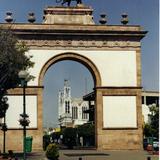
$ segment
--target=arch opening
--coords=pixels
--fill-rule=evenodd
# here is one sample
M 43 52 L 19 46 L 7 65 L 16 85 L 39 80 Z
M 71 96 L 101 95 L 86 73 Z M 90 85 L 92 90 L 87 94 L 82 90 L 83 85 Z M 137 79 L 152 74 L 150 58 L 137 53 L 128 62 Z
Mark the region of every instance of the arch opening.
M 56 67 L 56 65 L 65 62 L 70 61 L 78 63 L 84 67 L 84 68 L 88 70 L 88 71 L 91 75 L 93 83 L 93 85 L 92 89 L 101 84 L 101 81 L 98 70 L 97 69 L 93 63 L 88 59 L 82 56 L 76 54 L 70 53 L 66 53 L 68 54 L 62 54 L 54 57 L 49 60 L 44 66 L 41 71 L 40 77 L 39 80 L 39 85 L 41 85 L 41 87 L 44 83 L 44 79 L 47 73 L 53 65 L 54 70 Z M 90 118 L 89 114 L 86 112 L 84 111 L 87 110 L 86 103 L 85 105 L 84 101 L 81 107 L 82 107 L 82 112 L 83 112 L 81 116 L 82 120 L 88 118 L 88 123 Z M 78 117 L 77 113 L 76 113 L 77 111 L 75 103 L 73 103 L 73 107 L 72 109 L 71 107 L 71 112 L 74 112 L 70 115 L 74 116 L 75 120 L 74 118 L 74 122 L 77 117 Z M 67 101 L 63 103 L 68 105 L 67 106 L 65 109 L 68 112 L 66 113 L 70 113 L 68 104 L 70 104 L 70 102 L 68 99 Z M 89 105 L 91 105 L 91 101 L 90 103 L 88 100 L 87 105 L 88 103 L 88 108 L 89 110 Z M 92 113 L 92 117 L 91 119 L 93 120 L 94 119 L 93 116 L 95 117 L 95 112 L 94 115 Z M 64 127 L 58 120 L 58 125 L 59 123 L 62 128 Z M 96 104 L 95 101 L 96 101 L 94 98 L 94 102 L 93 102 L 92 101 L 92 106 L 93 108 L 93 103 L 95 104 Z M 86 98 L 86 93 L 82 95 Z M 92 124 L 94 123 L 94 127 L 95 125 L 94 120 L 93 122 L 92 120 Z M 80 136 L 78 141 L 79 143 L 80 141 Z M 86 142 L 84 140 L 80 143 Z M 43 110 L 45 106 L 46 105 L 43 105 Z M 94 139 L 95 140 L 96 140 L 95 136 Z M 94 142 L 94 146 L 95 148 L 95 144 Z M 89 144 L 85 144 L 83 145 L 87 145 Z M 94 129 L 95 131 L 95 126 Z M 91 100 L 93 101 L 93 99 Z M 72 107 L 72 105 L 70 106 Z M 95 105 L 94 107 L 96 107 Z M 59 116 L 59 114 L 57 115 Z M 61 117 L 57 117 L 59 118 Z M 53 82 L 54 84 L 54 81 Z M 85 100 L 86 102 L 86 99 Z M 77 141 L 76 142 L 77 144 Z
M 72 60 L 80 63 L 86 67 L 91 73 L 94 80 L 94 84 L 95 88 L 97 86 L 101 86 L 101 77 L 99 72 L 97 68 L 93 62 L 86 57 L 83 56 L 76 53 L 72 53 L 68 52 L 67 53 L 63 53 L 55 56 L 48 60 L 44 65 L 41 70 L 38 83 L 39 83 L 39 86 L 42 86 L 43 84 L 43 79 L 46 72 L 50 66 L 60 61 L 67 60 Z

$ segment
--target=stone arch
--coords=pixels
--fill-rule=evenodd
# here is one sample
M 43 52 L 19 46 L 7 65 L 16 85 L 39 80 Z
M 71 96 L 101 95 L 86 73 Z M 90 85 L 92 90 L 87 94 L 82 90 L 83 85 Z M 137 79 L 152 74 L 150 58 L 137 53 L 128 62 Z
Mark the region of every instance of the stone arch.
M 66 52 L 54 56 L 47 61 L 43 66 L 41 70 L 39 75 L 38 84 L 39 86 L 43 86 L 43 80 L 46 72 L 49 68 L 52 64 L 53 65 L 58 62 L 65 60 L 72 60 L 80 63 L 86 67 L 87 67 L 90 72 L 92 75 L 94 82 L 95 92 L 96 94 L 97 90 L 96 88 L 101 86 L 101 78 L 100 73 L 98 69 L 94 63 L 88 58 L 87 58 L 84 56 L 76 53 L 68 52 L 66 54 Z M 97 144 L 98 139 L 97 134 L 97 128 L 99 128 L 97 118 L 97 104 L 101 105 L 100 104 L 101 99 L 96 96 L 95 101 L 95 146 L 98 147 Z M 39 108 L 42 110 L 42 100 L 41 100 Z M 41 122 L 41 126 L 42 124 L 42 112 L 41 115 L 39 118 Z M 42 99 L 42 94 L 41 93 L 41 98 L 38 99 Z
M 43 79 L 46 72 L 49 68 L 52 65 L 60 61 L 67 60 L 71 60 L 76 61 L 82 64 L 88 68 L 92 75 L 94 81 L 94 85 L 95 87 L 100 86 L 101 86 L 101 77 L 99 72 L 97 68 L 93 62 L 89 59 L 83 56 L 76 53 L 68 52 L 66 53 L 59 54 L 55 56 L 54 56 L 47 61 L 43 66 L 40 72 L 38 83 L 39 86 L 42 86 L 43 84 Z

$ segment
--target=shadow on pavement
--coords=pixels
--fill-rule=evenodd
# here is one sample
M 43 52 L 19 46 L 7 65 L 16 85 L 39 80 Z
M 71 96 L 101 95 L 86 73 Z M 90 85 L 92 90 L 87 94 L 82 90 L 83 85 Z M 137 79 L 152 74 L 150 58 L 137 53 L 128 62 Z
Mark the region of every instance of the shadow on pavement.
M 64 153 L 65 156 L 73 157 L 77 156 L 75 157 L 80 156 L 109 156 L 109 154 L 103 153 Z

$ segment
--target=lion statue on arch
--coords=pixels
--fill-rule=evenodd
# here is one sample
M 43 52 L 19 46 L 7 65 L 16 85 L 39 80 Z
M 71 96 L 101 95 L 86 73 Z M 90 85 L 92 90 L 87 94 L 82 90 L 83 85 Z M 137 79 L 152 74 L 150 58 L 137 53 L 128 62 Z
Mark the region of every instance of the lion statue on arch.
M 56 4 L 57 3 L 63 2 L 61 3 L 62 7 L 66 2 L 69 7 L 71 3 L 71 1 L 76 1 L 78 5 L 79 4 L 82 4 L 82 0 L 56 0 Z

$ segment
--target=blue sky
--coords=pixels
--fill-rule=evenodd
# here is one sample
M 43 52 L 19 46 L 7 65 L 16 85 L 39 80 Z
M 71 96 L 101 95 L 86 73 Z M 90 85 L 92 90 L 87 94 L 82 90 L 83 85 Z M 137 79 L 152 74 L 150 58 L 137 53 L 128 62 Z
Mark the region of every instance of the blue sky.
M 101 13 L 107 13 L 107 25 L 116 25 L 120 24 L 121 14 L 125 12 L 128 14 L 129 18 L 130 25 L 141 25 L 144 29 L 148 31 L 147 35 L 142 41 L 142 85 L 145 90 L 158 90 L 159 86 L 159 77 L 158 73 L 159 65 L 159 52 L 158 48 L 159 44 L 158 38 L 159 34 L 159 1 L 157 0 L 83 0 L 83 3 L 90 6 L 94 9 L 94 20 L 98 25 L 99 18 Z M 89 91 L 93 86 L 92 78 L 86 68 L 82 66 L 75 62 L 60 62 L 56 65 L 51 67 L 46 74 L 44 82 L 45 87 L 44 98 L 44 108 L 45 113 L 44 114 L 45 122 L 52 123 L 55 116 L 51 114 L 58 111 L 52 106 L 56 105 L 57 97 L 56 98 L 57 91 L 54 85 L 52 88 L 53 81 L 60 90 L 63 86 L 63 81 L 66 77 L 71 79 L 71 85 L 73 89 L 73 95 L 78 96 L 83 95 L 85 86 L 84 80 L 86 76 L 88 82 L 87 85 Z M 57 5 L 54 0 L 0 0 L 0 23 L 4 22 L 5 15 L 7 11 L 13 12 L 13 17 L 16 23 L 27 23 L 27 16 L 29 12 L 34 12 L 38 23 L 42 23 L 43 12 L 43 8 L 50 5 Z M 53 73 L 56 69 L 58 71 L 55 73 L 60 73 L 60 77 L 56 76 L 56 78 Z M 81 74 L 76 75 L 77 72 L 83 73 L 84 76 L 79 75 Z M 47 113 L 50 109 L 53 112 Z M 91 85 L 89 82 L 92 81 Z M 70 75 L 75 75 L 73 77 Z
M 53 126 L 56 125 L 57 121 L 57 116 L 58 110 L 57 106 L 58 100 L 58 91 L 63 89 L 64 83 L 64 79 L 68 79 L 70 83 L 71 89 L 71 95 L 74 97 L 82 97 L 87 92 L 91 92 L 94 86 L 94 84 L 92 76 L 89 70 L 83 65 L 75 61 L 72 61 L 66 60 L 57 63 L 51 66 L 47 72 L 44 79 L 44 121 L 45 125 L 49 126 Z M 54 121 L 51 120 L 54 119 Z

